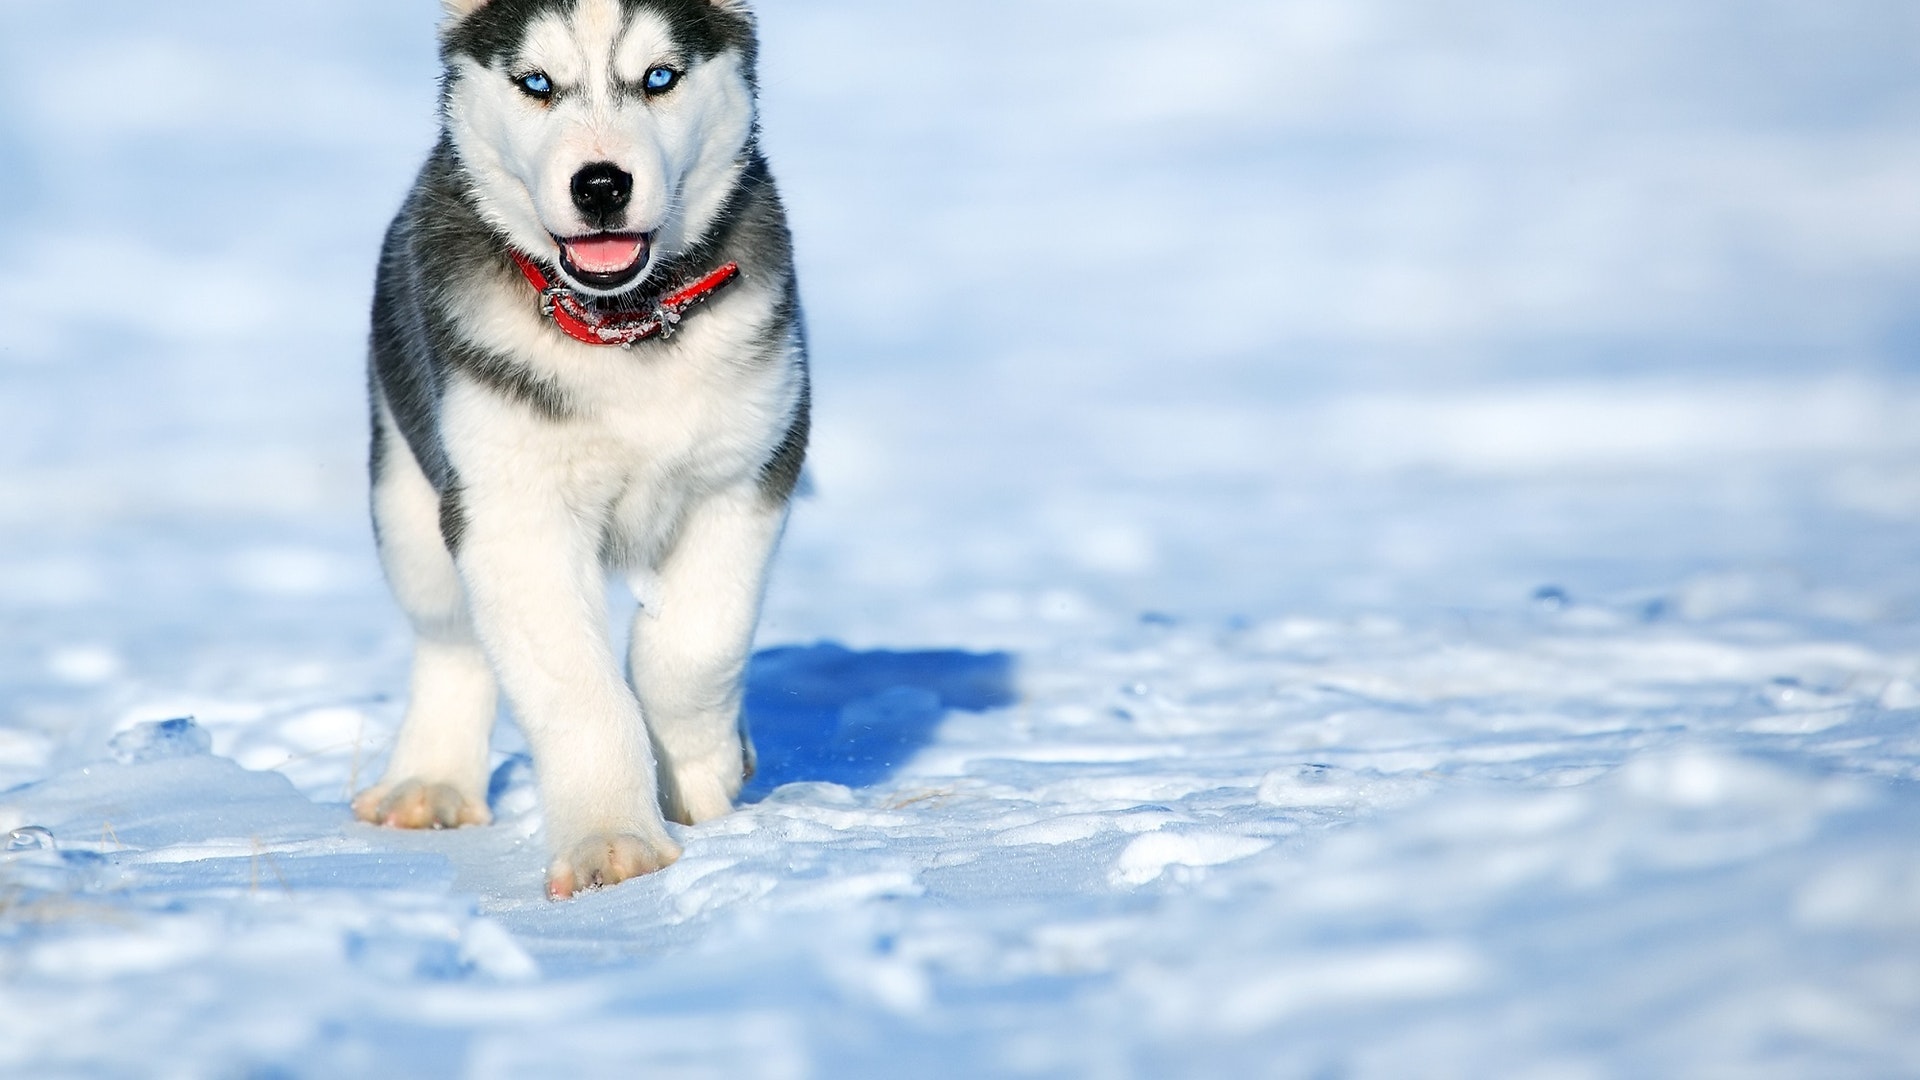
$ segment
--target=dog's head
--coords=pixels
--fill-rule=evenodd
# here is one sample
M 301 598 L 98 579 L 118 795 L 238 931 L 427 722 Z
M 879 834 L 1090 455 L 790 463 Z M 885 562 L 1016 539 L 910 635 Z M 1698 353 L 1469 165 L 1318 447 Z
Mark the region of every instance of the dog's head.
M 745 0 L 443 0 L 442 52 L 446 67 L 444 105 L 447 128 L 484 213 L 518 248 L 557 263 L 569 284 L 591 295 L 618 296 L 645 281 L 650 270 L 702 239 L 730 198 L 755 128 L 753 23 Z

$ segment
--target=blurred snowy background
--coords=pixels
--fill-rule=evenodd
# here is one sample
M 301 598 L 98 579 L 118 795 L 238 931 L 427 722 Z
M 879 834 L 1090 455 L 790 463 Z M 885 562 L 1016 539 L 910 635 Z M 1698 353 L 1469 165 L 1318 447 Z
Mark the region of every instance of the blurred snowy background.
M 664 875 L 561 909 L 537 902 L 537 817 L 504 727 L 498 830 L 402 839 L 347 825 L 341 802 L 398 720 L 407 640 L 379 579 L 364 521 L 362 339 L 377 240 L 435 131 L 430 0 L 47 4 L 0 0 L 0 52 L 14 78 L 0 127 L 0 790 L 0 825 L 50 827 L 59 846 L 0 863 L 0 1071 L 57 1075 L 520 1075 L 557 1058 L 588 1074 L 724 1075 L 1367 1076 L 1908 1076 L 1920 1071 L 1920 563 L 1920 8 L 1901 0 L 1564 2 L 991 0 L 962 5 L 763 0 L 765 140 L 793 210 L 817 362 L 816 496 L 798 509 L 761 641 L 852 648 L 772 653 L 757 671 L 763 706 L 800 687 L 860 768 L 807 755 L 795 716 L 768 714 L 797 778 L 728 822 L 687 833 L 689 859 Z M 192 715 L 218 758 L 192 740 L 129 728 Z

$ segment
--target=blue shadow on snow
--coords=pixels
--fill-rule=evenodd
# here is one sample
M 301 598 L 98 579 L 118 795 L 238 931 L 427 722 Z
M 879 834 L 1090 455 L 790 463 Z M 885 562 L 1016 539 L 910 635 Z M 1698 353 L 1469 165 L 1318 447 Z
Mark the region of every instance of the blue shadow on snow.
M 783 784 L 799 782 L 830 782 L 858 789 L 882 781 L 933 738 L 944 715 L 955 710 L 981 712 L 1016 703 L 1015 659 L 1011 654 L 952 651 L 898 652 L 858 652 L 829 643 L 767 650 L 755 655 L 747 672 L 744 709 L 758 754 L 758 771 L 741 797 L 755 802 Z

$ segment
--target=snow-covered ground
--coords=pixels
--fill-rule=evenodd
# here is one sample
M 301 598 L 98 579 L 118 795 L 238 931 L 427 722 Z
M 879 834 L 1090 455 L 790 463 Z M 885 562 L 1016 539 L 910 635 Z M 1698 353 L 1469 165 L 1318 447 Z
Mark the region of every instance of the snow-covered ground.
M 0 119 L 0 779 L 0 947 L 0 1076 L 647 1076 L 1904 1077 L 1920 1072 L 1920 11 L 1907 1 L 1219 0 L 1203 5 L 1094 0 L 764 0 L 767 139 L 798 227 L 821 399 L 813 486 L 783 553 L 751 685 L 767 771 L 739 815 L 683 834 L 686 859 L 662 874 L 563 906 L 540 900 L 539 816 L 510 724 L 501 725 L 493 829 L 405 836 L 350 824 L 344 798 L 376 768 L 399 715 L 408 643 L 373 561 L 362 513 L 361 337 L 374 247 L 432 132 L 431 0 L 0 2 L 0 47 L 13 89 Z

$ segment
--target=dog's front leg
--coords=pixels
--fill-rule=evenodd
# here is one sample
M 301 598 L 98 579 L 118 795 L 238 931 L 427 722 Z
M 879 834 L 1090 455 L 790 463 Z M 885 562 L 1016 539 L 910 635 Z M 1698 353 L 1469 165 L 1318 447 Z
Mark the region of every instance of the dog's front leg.
M 622 679 L 606 629 L 604 581 L 596 536 L 560 493 L 529 484 L 515 484 L 508 490 L 470 489 L 461 493 L 460 513 L 465 519 L 457 560 L 471 603 L 475 624 L 532 749 L 542 792 L 548 840 L 553 856 L 548 875 L 549 895 L 559 899 L 662 869 L 677 859 L 681 850 L 667 833 L 658 805 L 655 763 L 637 701 Z
M 368 823 L 407 828 L 454 828 L 491 822 L 487 805 L 489 740 L 498 708 L 495 677 L 472 628 L 467 601 L 441 529 L 441 500 L 399 434 L 383 398 L 374 412 L 379 451 L 373 477 L 372 504 L 381 559 L 394 594 L 415 629 L 416 643 L 411 692 L 403 725 L 383 779 L 354 798 L 355 815 Z

